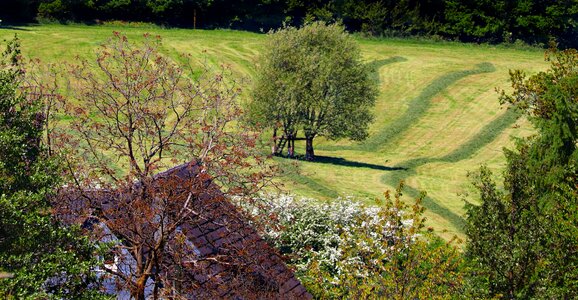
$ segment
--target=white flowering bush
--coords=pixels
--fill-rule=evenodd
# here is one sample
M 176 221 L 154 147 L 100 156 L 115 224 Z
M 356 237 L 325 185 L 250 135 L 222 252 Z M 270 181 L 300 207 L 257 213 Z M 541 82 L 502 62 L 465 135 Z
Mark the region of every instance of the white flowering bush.
M 440 239 L 428 230 L 424 230 L 423 207 L 419 198 L 413 206 L 409 206 L 400 200 L 401 186 L 393 198 L 387 193 L 383 202 L 373 206 L 366 206 L 350 198 L 341 198 L 326 202 L 286 195 L 264 195 L 256 203 L 260 203 L 259 207 L 244 205 L 257 219 L 274 220 L 260 227 L 265 238 L 288 258 L 288 263 L 297 269 L 296 275 L 315 297 L 324 298 L 372 298 L 376 297 L 395 298 L 399 295 L 412 295 L 419 298 L 429 298 L 456 292 L 462 285 L 462 274 L 459 270 L 462 266 L 461 254 L 455 246 Z
M 342 273 L 340 269 L 344 246 L 360 242 L 357 246 L 364 251 L 378 251 L 383 254 L 388 250 L 381 247 L 384 240 L 392 244 L 400 238 L 397 234 L 401 227 L 410 228 L 413 223 L 413 219 L 403 219 L 403 211 L 398 211 L 391 207 L 392 212 L 386 216 L 380 212 L 380 207 L 366 206 L 351 198 L 340 198 L 326 202 L 305 198 L 300 198 L 290 195 L 277 195 L 269 194 L 254 202 L 262 204 L 258 206 L 244 206 L 254 215 L 262 219 L 275 220 L 265 225 L 262 234 L 270 243 L 278 248 L 282 254 L 288 257 L 290 263 L 300 272 L 307 271 L 313 260 L 337 274 Z M 373 239 L 369 241 L 357 241 L 354 232 L 364 231 Z M 353 257 L 347 260 L 352 264 L 358 264 L 360 259 Z M 390 214 L 399 216 L 397 220 L 390 220 Z
M 370 221 L 374 216 L 369 217 L 371 211 L 351 199 L 337 199 L 333 201 L 324 203 L 315 200 L 286 195 L 265 195 L 260 203 L 267 203 L 258 209 L 252 209 L 253 214 L 275 220 L 277 222 L 264 228 L 263 236 L 279 249 L 281 253 L 287 256 L 291 264 L 301 271 L 307 269 L 313 257 L 329 265 L 334 265 L 336 261 L 340 259 L 340 248 L 343 243 L 342 236 L 353 226 L 357 226 L 360 219 L 366 217 Z

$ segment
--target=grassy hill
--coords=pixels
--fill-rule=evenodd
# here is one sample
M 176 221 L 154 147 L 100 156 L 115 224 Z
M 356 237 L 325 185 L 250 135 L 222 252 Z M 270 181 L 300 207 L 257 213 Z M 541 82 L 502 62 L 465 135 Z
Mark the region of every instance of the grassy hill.
M 351 196 L 369 203 L 388 189 L 393 189 L 401 179 L 405 181 L 407 199 L 418 196 L 421 190 L 428 191 L 424 203 L 427 208 L 428 223 L 448 237 L 454 234 L 462 235 L 463 195 L 471 194 L 468 199 L 476 199 L 466 174 L 484 164 L 499 173 L 505 164 L 501 149 L 512 144 L 510 136 L 523 136 L 531 133 L 527 122 L 519 119 L 515 113 L 500 108 L 494 88 L 509 88 L 508 69 L 523 69 L 532 73 L 546 68 L 541 50 L 518 50 L 501 47 L 483 46 L 455 43 L 441 43 L 407 40 L 378 40 L 359 39 L 365 60 L 373 66 L 375 80 L 379 82 L 380 93 L 375 110 L 375 121 L 371 127 L 369 139 L 361 143 L 316 140 L 316 154 L 320 156 L 315 163 L 276 158 L 285 171 L 280 179 L 286 184 L 286 189 L 294 193 L 323 200 L 329 200 L 339 196 Z M 45 25 L 0 29 L 0 38 L 7 39 L 17 33 L 22 41 L 24 55 L 51 62 L 73 61 L 75 56 L 93 56 L 95 48 L 110 36 L 113 31 L 121 31 L 136 40 L 146 32 L 163 36 L 165 53 L 176 58 L 178 53 L 189 53 L 195 58 L 216 66 L 222 63 L 231 65 L 236 80 L 243 80 L 248 91 L 256 60 L 266 35 L 224 30 L 211 31 L 157 28 L 153 27 L 73 26 Z M 298 145 L 297 152 L 303 153 L 304 145 Z

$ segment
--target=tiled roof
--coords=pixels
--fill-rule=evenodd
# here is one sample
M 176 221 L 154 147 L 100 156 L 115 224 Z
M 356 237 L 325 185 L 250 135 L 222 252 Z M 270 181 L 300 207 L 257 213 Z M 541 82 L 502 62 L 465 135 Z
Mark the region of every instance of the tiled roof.
M 268 245 L 247 221 L 241 211 L 220 192 L 216 185 L 207 183 L 201 194 L 196 195 L 192 206 L 197 216 L 182 224 L 178 229 L 195 248 L 195 254 L 191 260 L 179 262 L 189 274 L 195 288 L 186 296 L 190 298 L 200 298 L 213 297 L 232 299 L 311 299 L 312 297 L 295 277 L 292 271 L 285 264 L 275 249 Z M 72 192 L 70 190 L 58 195 L 68 198 L 69 213 L 67 222 L 85 222 L 88 215 L 87 206 L 93 206 L 97 203 L 105 208 L 114 204 L 109 199 L 123 198 L 119 193 L 101 190 L 83 191 L 84 197 L 79 197 L 80 192 Z M 187 163 L 153 176 L 154 181 L 161 187 L 168 182 L 177 187 L 171 197 L 181 197 L 188 193 L 185 182 L 198 175 L 198 167 L 192 163 Z M 177 183 L 182 180 L 183 186 Z

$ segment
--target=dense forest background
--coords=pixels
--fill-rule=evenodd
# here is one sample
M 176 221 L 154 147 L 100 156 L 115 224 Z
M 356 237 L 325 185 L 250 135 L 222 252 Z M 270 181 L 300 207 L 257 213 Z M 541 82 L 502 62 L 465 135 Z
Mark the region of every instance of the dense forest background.
M 458 40 L 466 42 L 509 43 L 519 41 L 529 44 L 546 45 L 550 39 L 556 39 L 562 47 L 578 47 L 578 0 L 572 0 L 365 0 L 361 1 L 355 0 L 209 0 L 4 0 L 0 12 L 0 16 L 4 24 L 53 21 L 70 22 L 97 23 L 101 21 L 114 20 L 151 22 L 171 26 L 205 28 L 230 28 L 257 31 L 266 31 L 286 25 L 300 25 L 310 20 L 334 21 L 341 20 L 349 31 L 375 36 L 399 36 L 416 35 Z

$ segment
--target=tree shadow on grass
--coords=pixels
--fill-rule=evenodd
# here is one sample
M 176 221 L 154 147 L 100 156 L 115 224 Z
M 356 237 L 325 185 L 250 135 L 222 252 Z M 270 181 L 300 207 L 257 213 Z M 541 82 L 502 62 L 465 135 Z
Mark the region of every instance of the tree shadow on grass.
M 405 170 L 405 168 L 401 167 L 390 167 L 381 165 L 352 161 L 339 157 L 319 156 L 315 156 L 313 163 L 319 163 L 336 165 L 350 167 L 361 168 L 365 168 L 384 171 L 388 171 Z
M 0 29 L 14 30 L 19 31 L 30 31 L 29 29 L 18 27 L 13 26 L 9 25 L 0 25 Z

